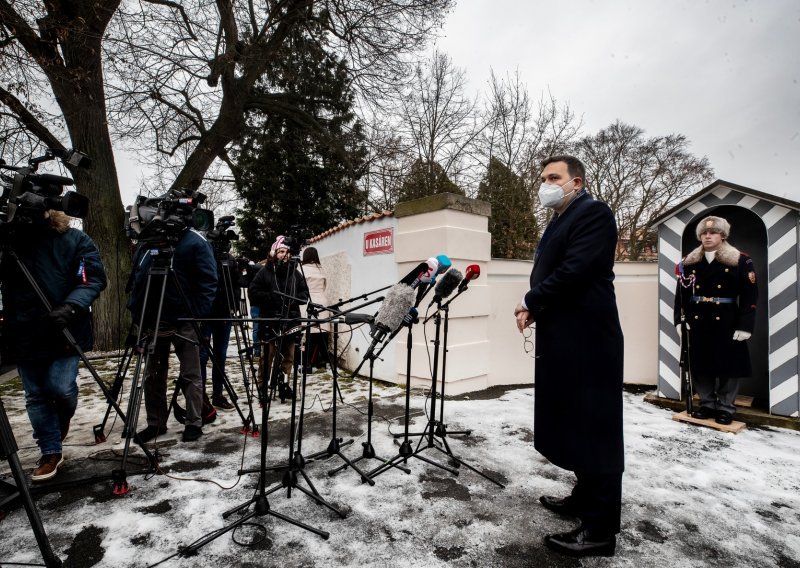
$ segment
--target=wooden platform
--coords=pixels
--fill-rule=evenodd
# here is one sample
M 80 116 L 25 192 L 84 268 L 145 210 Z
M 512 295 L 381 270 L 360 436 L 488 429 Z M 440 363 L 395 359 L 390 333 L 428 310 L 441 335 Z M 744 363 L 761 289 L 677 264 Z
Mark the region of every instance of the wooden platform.
M 734 420 L 731 424 L 727 425 L 719 424 L 712 418 L 706 419 L 698 419 L 692 417 L 685 411 L 672 415 L 672 420 L 705 426 L 724 432 L 738 433 L 746 428 L 746 423 Z

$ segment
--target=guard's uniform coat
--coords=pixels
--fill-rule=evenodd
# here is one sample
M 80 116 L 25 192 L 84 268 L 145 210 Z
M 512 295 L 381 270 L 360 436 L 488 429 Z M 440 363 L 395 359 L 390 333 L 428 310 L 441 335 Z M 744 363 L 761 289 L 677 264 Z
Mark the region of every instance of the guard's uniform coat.
M 733 335 L 736 330 L 753 332 L 758 291 L 752 259 L 724 241 L 713 261 L 708 263 L 701 245 L 683 259 L 675 271 L 683 274 L 683 286 L 679 277 L 674 308 L 674 322 L 677 326 L 681 320 L 681 307 L 683 307 L 689 327 L 690 367 L 694 376 L 737 378 L 751 376 L 751 365 L 747 341 L 733 341 Z M 717 302 L 721 298 L 734 298 L 734 303 Z M 703 301 L 691 301 L 692 296 Z
M 623 337 L 619 321 L 613 282 L 613 266 L 618 236 L 613 214 L 607 205 L 585 194 L 577 196 L 564 213 L 549 225 L 539 245 L 530 279 L 530 290 L 525 297 L 525 304 L 536 321 L 535 404 L 535 448 L 554 464 L 568 470 L 599 474 L 622 472 L 624 468 L 622 417 Z

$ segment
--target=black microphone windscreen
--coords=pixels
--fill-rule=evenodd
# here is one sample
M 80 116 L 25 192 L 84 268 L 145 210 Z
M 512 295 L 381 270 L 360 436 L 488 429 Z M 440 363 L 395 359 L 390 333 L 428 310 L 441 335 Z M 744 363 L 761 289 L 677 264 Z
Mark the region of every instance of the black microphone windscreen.
M 405 276 L 400 280 L 400 283 L 411 285 L 420 275 L 428 270 L 428 266 L 427 262 L 421 262 Z
M 441 299 L 449 296 L 457 288 L 463 277 L 462 273 L 456 269 L 450 268 L 442 277 L 435 287 L 435 296 Z
M 367 323 L 371 324 L 375 321 L 375 317 L 369 314 L 355 313 L 348 313 L 344 315 L 344 324 L 351 325 L 361 323 Z
M 383 303 L 375 319 L 376 326 L 381 326 L 391 331 L 393 331 L 400 326 L 405 316 L 414 305 L 415 297 L 415 291 L 409 285 L 402 283 L 398 283 L 393 286 L 386 295 Z

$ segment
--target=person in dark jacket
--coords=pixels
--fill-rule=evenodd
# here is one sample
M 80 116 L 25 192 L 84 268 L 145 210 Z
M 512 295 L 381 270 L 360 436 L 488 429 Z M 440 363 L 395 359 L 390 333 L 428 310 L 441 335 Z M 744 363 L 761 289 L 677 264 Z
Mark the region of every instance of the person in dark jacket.
M 213 252 L 205 238 L 193 229 L 185 229 L 172 250 L 141 243 L 136 247 L 128 306 L 138 324 L 144 312 L 143 331 L 151 336 L 157 332 L 156 352 L 151 359 L 144 386 L 145 403 L 148 425 L 136 435 L 143 444 L 167 431 L 168 406 L 166 393 L 170 344 L 174 345 L 176 354 L 180 362 L 179 380 L 186 400 L 186 418 L 182 441 L 196 441 L 202 434 L 202 419 L 203 385 L 200 368 L 198 332 L 192 322 L 179 322 L 178 318 L 199 318 L 208 316 L 217 290 L 217 270 Z M 150 268 L 159 256 L 167 261 L 175 278 L 168 277 L 161 309 L 161 318 L 158 330 L 154 329 L 162 280 L 158 277 L 153 278 L 146 306 L 145 295 Z M 172 254 L 171 262 L 164 257 L 165 249 Z
M 93 336 L 90 307 L 108 283 L 99 252 L 93 241 L 83 232 L 69 226 L 69 217 L 58 211 L 48 211 L 43 218 L 14 226 L 13 247 L 19 258 L 29 270 L 51 304 L 53 309 L 48 311 L 15 261 L 5 255 L 0 272 L 6 320 L 6 331 L 18 359 L 18 371 L 24 387 L 27 411 L 41 455 L 37 468 L 33 471 L 32 481 L 41 481 L 52 478 L 63 461 L 62 443 L 68 433 L 70 421 L 76 410 L 78 398 L 77 378 L 79 357 L 62 331 L 65 327 L 70 331 L 79 347 L 85 351 L 92 350 Z
M 674 323 L 679 326 L 683 320 L 687 323 L 689 360 L 693 388 L 700 398 L 700 407 L 691 414 L 700 419 L 714 418 L 718 424 L 730 424 L 733 419 L 740 378 L 751 376 L 751 363 L 747 341 L 753 333 L 758 292 L 755 272 L 752 259 L 728 243 L 730 225 L 723 217 L 708 216 L 699 222 L 696 229 L 696 235 L 701 244 L 679 263 L 675 272 L 679 275 L 674 310 Z
M 232 321 L 212 321 L 203 323 L 202 332 L 204 344 L 200 350 L 201 376 L 205 386 L 207 375 L 207 364 L 210 358 L 210 354 L 206 345 L 210 343 L 214 358 L 212 372 L 212 404 L 219 409 L 228 410 L 235 408 L 224 395 L 224 381 L 223 376 L 232 326 Z M 218 272 L 218 283 L 217 292 L 209 316 L 213 318 L 231 318 L 238 312 L 241 294 L 241 284 L 237 261 L 229 252 L 222 250 L 216 250 L 218 246 L 231 245 L 228 243 L 214 243 Z
M 274 387 L 276 380 L 281 400 L 291 398 L 293 394 L 287 382 L 293 368 L 296 339 L 294 334 L 284 335 L 289 329 L 300 326 L 295 320 L 301 317 L 299 306 L 308 302 L 309 296 L 308 288 L 302 274 L 292 259 L 284 236 L 278 236 L 270 251 L 268 262 L 258 273 L 248 287 L 249 298 L 252 304 L 259 307 L 260 317 L 274 319 L 263 323 L 260 327 L 260 342 L 270 342 L 267 357 L 260 360 L 259 371 L 262 388 L 267 388 L 264 380 L 266 368 Z M 280 353 L 280 362 L 272 367 L 276 353 Z
M 552 463 L 575 474 L 577 482 L 570 495 L 565 498 L 542 496 L 539 501 L 548 509 L 580 519 L 580 525 L 571 532 L 545 536 L 546 546 L 570 556 L 613 555 L 620 526 L 621 484 L 624 462 L 622 415 L 623 338 L 619 320 L 613 283 L 617 230 L 613 214 L 606 204 L 593 199 L 584 187 L 585 171 L 583 164 L 573 156 L 555 156 L 543 161 L 539 195 L 542 205 L 555 211 L 536 249 L 529 290 L 515 310 L 517 326 L 521 332 L 535 321 L 535 448 Z

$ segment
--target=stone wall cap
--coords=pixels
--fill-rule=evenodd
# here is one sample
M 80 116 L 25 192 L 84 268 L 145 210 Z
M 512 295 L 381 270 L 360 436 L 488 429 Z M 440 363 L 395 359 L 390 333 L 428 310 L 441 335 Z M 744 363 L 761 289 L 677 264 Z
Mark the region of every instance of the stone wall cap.
M 399 218 L 447 209 L 455 210 L 487 217 L 491 217 L 491 205 L 487 202 L 469 198 L 458 194 L 450 193 L 441 193 L 409 201 L 398 203 L 394 210 L 394 217 Z

